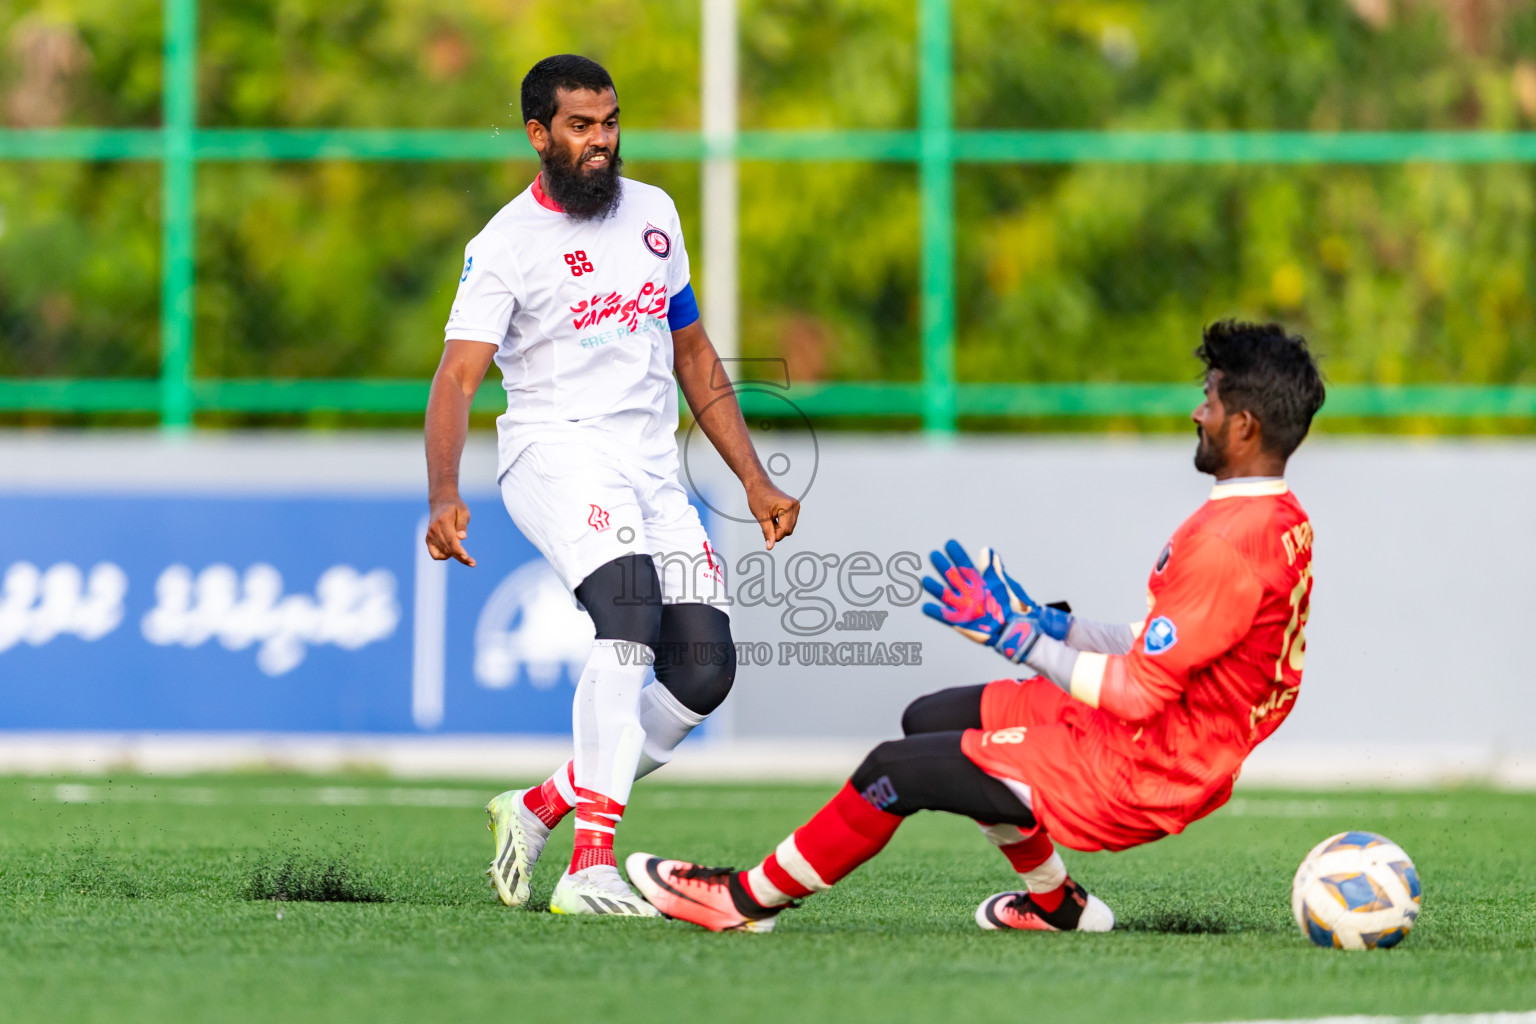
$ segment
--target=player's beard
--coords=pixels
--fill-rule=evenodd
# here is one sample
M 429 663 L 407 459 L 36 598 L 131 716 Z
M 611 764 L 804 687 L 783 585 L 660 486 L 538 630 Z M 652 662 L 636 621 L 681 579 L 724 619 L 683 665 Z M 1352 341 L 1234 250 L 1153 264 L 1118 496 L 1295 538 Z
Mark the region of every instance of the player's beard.
M 1226 466 L 1226 456 L 1227 438 L 1229 423 L 1224 421 L 1222 428 L 1217 434 L 1213 435 L 1207 432 L 1201 427 L 1197 426 L 1198 443 L 1194 459 L 1194 466 L 1198 472 L 1214 475 L 1218 473 Z
M 544 191 L 571 217 L 579 221 L 600 220 L 609 216 L 618 205 L 622 192 L 621 161 L 617 145 L 609 153 L 609 160 L 600 168 L 591 171 L 584 168 L 584 161 L 596 152 L 605 151 L 600 148 L 586 148 L 570 160 L 562 153 L 547 153 L 541 162 Z

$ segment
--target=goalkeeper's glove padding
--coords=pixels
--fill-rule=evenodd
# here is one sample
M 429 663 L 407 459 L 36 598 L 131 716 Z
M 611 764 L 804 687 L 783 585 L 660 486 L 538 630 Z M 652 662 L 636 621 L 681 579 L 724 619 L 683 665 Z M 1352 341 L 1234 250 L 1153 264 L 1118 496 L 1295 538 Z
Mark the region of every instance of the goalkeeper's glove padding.
M 924 604 L 922 612 L 974 641 L 993 648 L 1014 663 L 1023 662 L 1042 633 L 1064 641 L 1073 619 L 1068 609 L 1037 604 L 1005 571 L 1000 557 L 989 547 L 981 552 L 980 569 L 971 560 L 964 548 L 954 539 L 945 544 L 945 553 L 934 551 L 929 557 L 944 583 L 926 576 L 922 586 L 940 602 Z

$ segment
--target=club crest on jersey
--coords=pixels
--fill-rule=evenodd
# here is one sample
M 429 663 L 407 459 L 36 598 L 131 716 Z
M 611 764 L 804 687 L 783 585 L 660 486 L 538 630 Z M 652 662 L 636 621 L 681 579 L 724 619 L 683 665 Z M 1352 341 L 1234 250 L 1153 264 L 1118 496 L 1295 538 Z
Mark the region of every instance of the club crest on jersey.
M 589 504 L 590 512 L 587 522 L 597 532 L 604 532 L 610 528 L 610 514 L 595 504 Z
M 669 258 L 671 245 L 669 236 L 662 230 L 648 223 L 643 232 L 643 240 L 646 247 L 653 255 L 660 259 L 665 260 Z
M 1159 616 L 1149 624 L 1144 635 L 1144 650 L 1150 655 L 1161 654 L 1174 646 L 1177 642 L 1177 632 L 1176 627 L 1172 620 L 1165 616 Z
M 1155 565 L 1154 570 L 1155 574 L 1161 575 L 1166 567 L 1171 557 L 1172 549 L 1171 540 L 1162 551 Z

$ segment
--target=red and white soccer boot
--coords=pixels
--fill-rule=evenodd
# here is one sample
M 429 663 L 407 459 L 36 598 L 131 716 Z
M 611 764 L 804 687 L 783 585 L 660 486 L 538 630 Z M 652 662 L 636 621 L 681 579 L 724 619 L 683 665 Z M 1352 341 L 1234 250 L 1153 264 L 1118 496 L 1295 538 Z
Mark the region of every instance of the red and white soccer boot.
M 678 860 L 667 860 L 645 853 L 633 853 L 624 861 L 630 881 L 651 904 L 665 916 L 686 921 L 716 932 L 724 931 L 771 932 L 783 907 L 764 907 L 756 901 L 741 882 L 737 869 L 702 866 Z
M 1046 911 L 1028 892 L 1015 891 L 998 893 L 981 902 L 975 914 L 976 923 L 985 930 L 1015 929 L 1020 930 L 1104 932 L 1113 929 L 1115 919 L 1112 911 L 1098 898 L 1086 892 L 1080 885 L 1068 878 L 1064 884 L 1065 892 L 1055 910 Z

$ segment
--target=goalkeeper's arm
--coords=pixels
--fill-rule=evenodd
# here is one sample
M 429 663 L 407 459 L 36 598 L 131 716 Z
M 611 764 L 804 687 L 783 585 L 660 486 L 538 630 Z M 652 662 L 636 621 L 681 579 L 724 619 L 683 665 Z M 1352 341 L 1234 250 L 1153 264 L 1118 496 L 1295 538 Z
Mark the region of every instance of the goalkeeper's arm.
M 1129 722 L 1143 722 L 1155 716 L 1189 684 L 1191 673 L 1228 651 L 1249 632 L 1262 603 L 1264 588 L 1242 557 L 1224 537 L 1198 534 L 1184 542 L 1183 557 L 1170 565 L 1147 622 L 1163 626 L 1158 644 L 1126 644 L 1129 654 L 1079 650 L 1048 635 L 1039 636 L 1028 650 L 1020 646 L 1023 661 L 1075 698 Z M 1123 634 L 1106 638 L 1086 630 L 1083 643 L 1123 641 Z
M 1143 623 L 1126 624 L 1093 621 L 1074 616 L 1064 642 L 1076 650 L 1106 654 L 1123 655 L 1129 653 Z
M 1125 655 L 1080 650 L 1047 636 L 1040 636 L 1023 662 L 1076 699 L 1130 722 L 1144 721 L 1156 715 L 1170 698 L 1139 682 L 1128 672 Z

